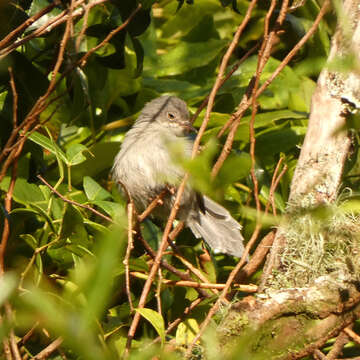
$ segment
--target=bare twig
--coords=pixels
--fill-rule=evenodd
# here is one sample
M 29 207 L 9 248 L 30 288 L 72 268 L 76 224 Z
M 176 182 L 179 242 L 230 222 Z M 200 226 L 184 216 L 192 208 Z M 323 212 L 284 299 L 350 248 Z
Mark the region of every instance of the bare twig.
M 274 216 L 276 216 L 277 215 L 276 210 L 276 208 L 274 196 L 275 189 L 274 188 L 276 178 L 280 167 L 284 159 L 284 157 L 280 157 L 273 174 L 271 185 L 269 193 L 269 200 L 271 204 L 273 211 Z
M 36 322 L 28 332 L 18 341 L 17 345 L 20 347 L 26 343 L 32 336 L 39 325 L 39 322 Z
M 360 336 L 358 335 L 352 330 L 348 327 L 344 328 L 343 332 L 354 341 L 358 344 L 360 344 Z
M 12 90 L 13 100 L 13 128 L 16 128 L 18 120 L 17 112 L 18 100 L 18 95 L 16 89 L 13 73 L 13 71 L 11 67 L 8 68 L 8 69 L 10 77 L 10 85 Z
M 48 13 L 54 8 L 60 4 L 60 0 L 55 0 L 54 2 L 42 9 L 37 13 L 29 18 L 16 28 L 0 41 L 0 49 L 4 48 L 14 37 L 17 37 L 36 21 Z
M 9 214 L 11 210 L 12 204 L 12 198 L 16 180 L 17 176 L 17 169 L 18 161 L 17 163 L 17 156 L 13 165 L 12 170 L 11 180 L 8 191 L 5 198 L 5 206 L 4 206 L 6 213 L 4 218 L 4 222 L 2 236 L 0 246 L 0 276 L 4 274 L 5 270 L 4 259 L 5 261 L 5 253 L 7 245 L 8 240 L 10 235 L 10 227 Z
M 158 270 L 158 280 L 155 293 L 155 297 L 157 302 L 157 310 L 160 315 L 162 315 L 162 309 L 161 294 L 161 290 L 163 282 L 162 270 L 160 266 Z
M 341 332 L 336 339 L 336 340 L 331 349 L 327 355 L 327 360 L 335 360 L 342 352 L 343 348 L 350 340 L 348 336 L 345 332 Z M 351 328 L 352 325 L 351 325 L 347 327 L 350 328 Z
M 103 41 L 89 51 L 80 59 L 78 63 L 79 63 L 81 67 L 85 66 L 87 60 L 89 56 L 102 47 L 111 40 L 111 38 L 124 29 L 131 21 L 142 7 L 143 6 L 140 2 L 139 4 L 136 8 L 124 22 L 120 26 L 113 30 L 107 35 Z
M 327 360 L 327 358 L 319 349 L 315 349 L 313 354 L 315 358 L 315 359 L 320 360 Z
M 224 289 L 226 284 L 210 283 L 200 283 L 193 281 L 187 281 L 183 280 L 179 281 L 164 279 L 162 279 L 162 284 L 170 286 L 174 286 L 187 287 L 207 289 L 215 289 L 220 290 Z M 252 284 L 248 285 L 242 284 L 233 284 L 232 287 L 239 291 L 253 293 L 257 291 L 257 286 Z M 130 273 L 131 276 L 142 279 L 148 279 L 147 275 L 143 273 L 134 271 Z
M 223 77 L 228 63 L 232 54 L 237 46 L 239 39 L 243 31 L 250 20 L 252 11 L 256 4 L 257 0 L 252 0 L 243 19 L 236 32 L 231 43 L 226 52 L 221 62 L 219 72 L 216 79 L 212 89 L 210 93 L 206 113 L 204 119 L 199 130 L 193 146 L 192 157 L 196 156 L 197 152 L 199 148 L 201 139 L 205 131 L 210 118 L 210 114 L 213 106 L 216 94 L 222 84 Z
M 133 224 L 134 206 L 132 202 L 129 202 L 127 211 L 128 217 L 128 241 L 126 253 L 123 263 L 125 267 L 125 273 L 126 291 L 128 299 L 130 310 L 132 313 L 133 311 L 133 305 L 131 296 L 130 283 L 130 278 L 129 261 L 132 249 L 133 249 Z
M 186 316 L 190 314 L 192 310 L 202 302 L 205 298 L 201 298 L 201 297 L 195 300 L 187 307 L 185 309 L 182 315 L 176 319 L 171 323 L 168 326 L 165 333 L 168 334 L 179 325 L 179 323 L 183 321 Z M 159 336 L 150 343 L 153 344 L 160 341 L 161 339 L 161 337 Z
M 114 221 L 109 217 L 103 214 L 87 205 L 81 204 L 75 201 L 68 199 L 51 186 L 41 175 L 37 175 L 38 178 L 55 194 L 63 200 L 63 201 L 71 204 L 85 209 L 108 221 L 112 223 L 114 223 Z
M 253 84 L 253 78 L 249 85 L 245 95 L 238 106 L 238 110 L 233 114 L 229 120 L 232 124 L 231 128 L 225 142 L 223 149 L 213 168 L 214 177 L 220 169 L 224 161 L 225 161 L 231 150 L 237 129 L 240 124 L 240 121 L 245 112 L 250 106 L 252 102 L 250 94 Z M 314 22 L 310 28 L 300 41 L 299 41 L 282 61 L 277 68 L 272 74 L 259 88 L 256 94 L 258 98 L 263 92 L 289 63 L 297 53 L 315 32 L 319 24 L 329 7 L 329 1 L 325 0 Z M 223 128 L 227 128 L 230 124 L 226 123 Z M 224 133 L 221 129 L 219 133 Z
M 179 187 L 175 199 L 174 204 L 171 210 L 170 215 L 166 224 L 159 249 L 157 253 L 152 266 L 149 273 L 149 277 L 146 281 L 139 301 L 138 308 L 142 308 L 145 306 L 146 300 L 157 271 L 160 265 L 162 256 L 165 250 L 168 245 L 168 238 L 179 207 L 180 201 L 186 185 L 187 180 L 189 175 L 185 174 L 184 178 Z M 135 314 L 128 333 L 127 342 L 124 355 L 127 357 L 129 353 L 131 345 L 132 340 L 135 334 L 141 316 L 139 312 L 136 312 Z
M 235 278 L 235 282 L 242 282 L 246 279 L 252 276 L 263 262 L 266 256 L 270 249 L 274 239 L 275 231 L 271 231 L 265 236 L 257 246 L 255 251 L 252 255 L 250 261 L 238 274 Z
M 225 77 L 221 79 L 218 90 L 222 87 L 222 86 L 233 74 L 247 58 L 257 50 L 260 44 L 260 42 L 256 44 L 242 56 L 242 58 L 237 61 L 226 75 Z M 196 119 L 201 112 L 206 106 L 208 103 L 210 97 L 210 93 L 203 101 L 194 114 L 191 118 L 191 122 L 194 123 Z M 224 131 L 226 130 L 225 128 Z
M 163 203 L 162 199 L 169 193 L 168 189 L 164 189 L 162 192 L 155 197 L 144 211 L 139 215 L 138 216 L 138 221 L 141 222 L 146 219 L 156 207 L 163 204 Z
M 209 282 L 205 275 L 199 270 L 192 265 L 189 261 L 179 254 L 175 253 L 174 256 L 180 260 L 188 269 L 204 283 L 209 283 Z M 217 294 L 219 292 L 214 288 L 212 288 L 213 292 Z
M 11 328 L 9 334 L 10 347 L 12 352 L 12 354 L 15 360 L 21 360 L 20 352 L 17 343 L 15 335 L 13 328 Z M 5 302 L 5 305 L 4 305 L 7 318 L 11 324 L 14 324 L 14 319 L 13 312 L 11 306 L 9 302 Z
M 61 344 L 63 343 L 63 340 L 60 336 L 40 352 L 36 355 L 35 355 L 34 359 L 38 360 L 42 360 L 45 359 L 51 355 L 54 351 L 58 349 Z
M 3 345 L 3 349 L 6 359 L 7 360 L 11 360 L 13 359 L 12 356 L 9 342 L 8 338 L 4 337 L 2 341 Z

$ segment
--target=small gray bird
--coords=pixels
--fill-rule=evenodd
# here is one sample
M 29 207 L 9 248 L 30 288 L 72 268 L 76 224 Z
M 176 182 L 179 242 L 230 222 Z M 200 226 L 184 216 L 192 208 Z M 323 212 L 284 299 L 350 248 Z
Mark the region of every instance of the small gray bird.
M 127 133 L 123 141 L 120 152 L 116 156 L 112 171 L 113 180 L 120 183 L 126 188 L 134 202 L 138 211 L 143 211 L 156 196 L 166 188 L 178 186 L 184 177 L 184 170 L 176 162 L 170 148 L 174 146 L 183 149 L 185 157 L 191 158 L 193 142 L 188 133 L 193 129 L 186 103 L 182 100 L 173 96 L 162 96 L 147 103 L 134 125 Z M 241 257 L 244 251 L 243 238 L 240 232 L 241 227 L 237 221 L 233 219 L 226 209 L 206 196 L 198 193 L 188 183 L 182 196 L 177 218 L 185 223 L 192 231 L 196 238 L 203 238 L 213 251 Z M 156 208 L 152 215 L 164 219 L 168 217 L 176 196 L 169 193 L 163 200 L 163 205 Z

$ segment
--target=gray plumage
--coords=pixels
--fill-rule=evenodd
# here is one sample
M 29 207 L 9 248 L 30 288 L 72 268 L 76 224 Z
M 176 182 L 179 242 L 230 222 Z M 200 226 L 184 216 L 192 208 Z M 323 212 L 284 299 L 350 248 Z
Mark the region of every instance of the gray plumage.
M 163 96 L 153 100 L 146 105 L 133 126 L 127 133 L 124 139 L 120 150 L 115 159 L 112 171 L 113 180 L 124 185 L 132 198 L 138 211 L 143 211 L 156 196 L 167 186 L 175 186 L 179 185 L 184 175 L 184 170 L 177 163 L 169 147 L 182 150 L 185 157 L 190 158 L 194 141 L 187 135 L 192 128 L 189 113 L 185 102 L 175 96 Z M 243 238 L 240 232 L 241 227 L 237 221 L 233 219 L 226 209 L 206 196 L 196 193 L 188 183 L 182 196 L 177 218 L 185 223 L 192 231 L 196 238 L 203 238 L 213 251 L 241 257 L 244 250 Z M 175 199 L 175 195 L 169 195 L 163 199 L 164 204 L 155 208 L 153 215 L 160 218 L 167 219 Z

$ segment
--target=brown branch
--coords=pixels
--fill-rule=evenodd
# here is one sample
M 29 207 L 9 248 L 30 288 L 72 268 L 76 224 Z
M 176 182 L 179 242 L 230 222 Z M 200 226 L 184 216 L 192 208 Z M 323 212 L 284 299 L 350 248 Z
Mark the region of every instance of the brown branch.
M 272 245 L 275 235 L 275 231 L 271 231 L 265 236 L 257 246 L 254 253 L 251 257 L 250 262 L 242 269 L 235 278 L 235 282 L 242 282 L 246 279 L 250 278 L 257 270 L 263 262 Z
M 0 60 L 15 50 L 20 46 L 37 37 L 42 36 L 70 19 L 71 18 L 73 19 L 80 16 L 85 12 L 84 8 L 79 8 L 70 13 L 69 8 L 52 18 L 50 20 L 40 27 L 32 32 L 28 35 L 16 41 L 7 47 L 0 50 Z M 96 0 L 89 3 L 86 7 L 92 8 L 109 0 Z M 79 0 L 74 2 L 74 8 L 82 5 L 86 0 Z
M 325 0 L 321 7 L 319 12 L 314 22 L 310 28 L 307 32 L 293 48 L 288 54 L 282 61 L 277 68 L 272 74 L 262 85 L 257 92 L 256 96 L 258 97 L 271 83 L 278 75 L 288 64 L 296 54 L 309 39 L 316 31 L 319 24 L 323 17 L 329 9 L 330 5 L 330 0 Z
M 249 50 L 235 63 L 231 69 L 221 81 L 218 90 L 223 86 L 223 85 L 233 74 L 248 57 L 256 51 L 260 44 L 260 42 L 256 44 Z M 210 97 L 210 93 L 203 101 L 194 114 L 191 118 L 191 122 L 194 123 L 196 119 L 201 112 L 206 106 L 208 103 Z
M 252 11 L 256 4 L 257 0 L 252 0 L 249 6 L 242 22 L 239 26 L 221 62 L 219 72 L 216 79 L 213 87 L 210 93 L 206 112 L 205 116 L 193 145 L 192 158 L 196 156 L 199 148 L 201 139 L 205 131 L 210 118 L 210 114 L 213 106 L 216 94 L 221 85 L 222 79 L 224 75 L 228 62 L 238 43 L 240 37 L 243 31 L 250 20 Z
M 327 358 L 319 349 L 315 349 L 313 353 L 314 358 L 317 360 L 327 360 Z
M 133 222 L 134 208 L 134 204 L 131 202 L 129 202 L 127 211 L 128 217 L 128 241 L 126 253 L 123 263 L 125 267 L 125 274 L 126 292 L 127 294 L 130 311 L 133 312 L 133 305 L 131 296 L 130 283 L 130 278 L 129 261 L 132 249 L 134 248 L 133 243 Z
M 21 358 L 20 354 L 15 335 L 13 328 L 13 327 L 10 330 L 9 335 L 10 349 L 11 347 L 12 354 L 15 360 L 21 360 Z M 5 302 L 4 306 L 5 308 L 6 315 L 10 324 L 13 326 L 14 322 L 14 318 L 13 313 L 11 306 L 9 302 Z
M 176 268 L 168 263 L 166 260 L 162 259 L 160 265 L 165 269 L 177 276 L 181 279 L 186 281 L 190 281 L 192 280 L 191 276 L 187 273 L 181 271 Z M 155 259 L 156 255 L 154 251 L 147 242 L 141 235 L 141 231 L 137 228 L 136 233 L 138 239 L 142 244 L 144 247 L 146 251 L 151 257 L 151 258 Z M 199 289 L 197 289 L 197 290 L 202 297 L 207 298 L 211 296 L 208 293 L 203 290 Z
M 336 339 L 336 340 L 331 349 L 327 355 L 327 360 L 335 360 L 342 352 L 344 346 L 349 342 L 349 338 L 345 332 L 341 332 Z M 348 328 L 351 328 L 352 325 L 349 325 Z
M 13 98 L 13 128 L 16 128 L 18 120 L 17 114 L 18 100 L 18 95 L 16 89 L 13 73 L 13 71 L 11 67 L 8 68 L 8 69 L 10 77 L 10 84 L 12 92 Z
M 193 281 L 186 281 L 182 280 L 180 281 L 165 279 L 161 281 L 164 285 L 173 286 L 187 287 L 207 289 L 214 289 L 221 290 L 225 288 L 226 284 L 210 283 L 206 283 L 202 282 L 200 283 Z M 232 287 L 239 291 L 251 293 L 254 293 L 258 290 L 256 285 L 233 284 Z M 141 279 L 148 279 L 147 275 L 143 273 L 134 271 L 135 272 L 129 272 L 131 276 Z
M 51 186 L 41 175 L 37 175 L 38 178 L 55 194 L 63 200 L 63 201 L 71 204 L 85 209 L 108 221 L 112 223 L 114 223 L 114 221 L 109 217 L 103 214 L 87 205 L 84 205 L 72 200 L 68 199 Z
M 28 332 L 18 341 L 17 345 L 20 347 L 26 343 L 32 336 L 39 325 L 39 322 L 36 322 Z
M 85 66 L 87 60 L 89 56 L 102 47 L 111 40 L 111 38 L 124 29 L 132 20 L 138 12 L 142 7 L 142 6 L 141 2 L 137 7 L 124 22 L 124 23 L 115 29 L 112 30 L 105 38 L 105 39 L 96 46 L 86 53 L 78 62 L 79 63 L 81 67 Z
M 360 336 L 358 335 L 352 330 L 348 327 L 347 327 L 345 328 L 344 328 L 343 332 L 350 338 L 355 342 L 358 344 L 360 344 Z
M 165 196 L 165 195 L 169 194 L 169 190 L 168 189 L 164 189 L 162 192 L 155 197 L 144 211 L 139 215 L 138 216 L 138 221 L 141 222 L 145 220 L 157 206 L 162 205 L 163 205 L 163 201 L 162 201 Z
M 158 280 L 155 293 L 155 297 L 157 302 L 157 310 L 160 315 L 162 315 L 162 309 L 161 294 L 161 290 L 163 282 L 162 270 L 161 267 L 159 267 L 158 272 Z
M 174 220 L 175 220 L 177 212 L 179 208 L 182 194 L 183 194 L 189 175 L 185 174 L 184 178 L 179 187 L 175 199 L 174 204 L 171 210 L 170 215 L 166 224 L 165 228 L 160 245 L 152 266 L 149 273 L 149 277 L 146 281 L 138 304 L 138 308 L 144 308 L 148 294 L 157 271 L 161 263 L 161 259 L 163 254 L 165 250 L 168 245 L 168 239 L 172 226 Z M 134 336 L 141 317 L 141 313 L 136 312 L 133 319 L 129 329 L 128 334 L 126 346 L 124 355 L 126 358 L 129 354 L 130 349 L 132 340 Z
M 219 306 L 222 302 L 226 301 L 226 297 L 227 293 L 231 286 L 236 276 L 240 270 L 247 260 L 248 255 L 250 250 L 254 244 L 258 234 L 258 230 L 256 228 L 251 239 L 249 241 L 245 248 L 241 259 L 234 269 L 231 272 L 220 295 L 215 303 L 211 308 L 208 313 L 205 319 L 202 323 L 200 329 L 198 333 L 194 338 L 191 344 L 188 348 L 184 356 L 188 359 L 191 354 L 194 346 L 203 334 L 210 322 L 212 318 L 217 311 Z
M 3 345 L 3 351 L 5 355 L 6 359 L 6 360 L 10 360 L 14 359 L 12 357 L 9 341 L 8 338 L 4 337 L 2 341 Z
M 253 78 L 249 84 L 248 88 L 245 95 L 238 106 L 238 110 L 233 114 L 229 120 L 232 124 L 231 128 L 225 142 L 223 149 L 214 166 L 212 171 L 214 177 L 220 169 L 223 163 L 226 159 L 231 150 L 237 129 L 240 124 L 240 121 L 246 110 L 250 107 L 252 100 L 249 94 L 253 86 Z M 258 98 L 262 93 L 288 64 L 302 47 L 315 32 L 319 24 L 329 7 L 329 1 L 326 0 L 323 4 L 313 24 L 308 31 L 298 43 L 292 49 L 269 78 L 261 85 L 256 94 Z M 229 123 L 225 123 L 224 128 L 229 127 Z M 219 133 L 224 133 L 221 129 Z
M 42 9 L 37 13 L 32 16 L 25 21 L 0 41 L 0 49 L 4 48 L 14 37 L 17 37 L 26 30 L 26 28 L 32 25 L 32 24 L 43 16 L 50 12 L 50 11 L 61 3 L 59 0 L 55 0 L 55 1 L 46 7 Z
M 58 349 L 61 344 L 63 343 L 63 340 L 60 336 L 40 352 L 33 358 L 36 360 L 41 360 L 45 359 L 51 355 L 54 351 Z
M 182 315 L 169 324 L 165 332 L 167 334 L 168 334 L 174 329 L 183 321 L 186 316 L 190 314 L 192 310 L 202 302 L 205 298 L 198 298 L 192 302 L 188 307 L 186 307 Z M 160 335 L 149 344 L 151 345 L 160 341 L 161 339 Z
M 269 200 L 271 204 L 273 211 L 274 216 L 276 216 L 277 215 L 276 210 L 275 200 L 274 195 L 276 186 L 275 185 L 277 174 L 284 159 L 284 157 L 280 157 L 273 174 L 271 185 L 269 193 Z M 287 166 L 286 168 L 284 167 L 283 171 L 286 172 Z
M 179 254 L 175 253 L 174 256 L 180 260 L 188 269 L 204 283 L 209 283 L 209 282 L 205 275 L 199 270 L 192 265 L 189 261 Z M 213 292 L 217 294 L 219 292 L 215 289 L 217 288 L 212 288 Z
M 88 19 L 91 8 L 90 6 L 86 6 L 85 9 L 85 11 L 83 19 L 83 24 L 79 34 L 78 35 L 76 39 L 76 41 L 75 48 L 78 53 L 79 51 L 83 37 L 84 37 L 86 30 L 88 26 Z
M 16 180 L 17 176 L 18 156 L 17 156 L 13 165 L 11 179 L 8 191 L 5 197 L 4 206 L 6 213 L 4 218 L 4 222 L 2 236 L 0 246 L 0 276 L 4 274 L 5 270 L 4 259 L 5 261 L 5 253 L 7 244 L 10 234 L 10 227 L 9 214 L 11 210 L 12 206 L 12 198 Z

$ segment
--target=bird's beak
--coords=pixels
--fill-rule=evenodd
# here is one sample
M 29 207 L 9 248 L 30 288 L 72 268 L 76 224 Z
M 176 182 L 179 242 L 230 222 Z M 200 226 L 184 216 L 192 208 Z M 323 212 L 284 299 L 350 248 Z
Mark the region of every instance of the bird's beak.
M 181 122 L 180 125 L 188 132 L 197 132 L 197 129 L 193 127 L 191 123 L 188 121 L 184 122 Z

